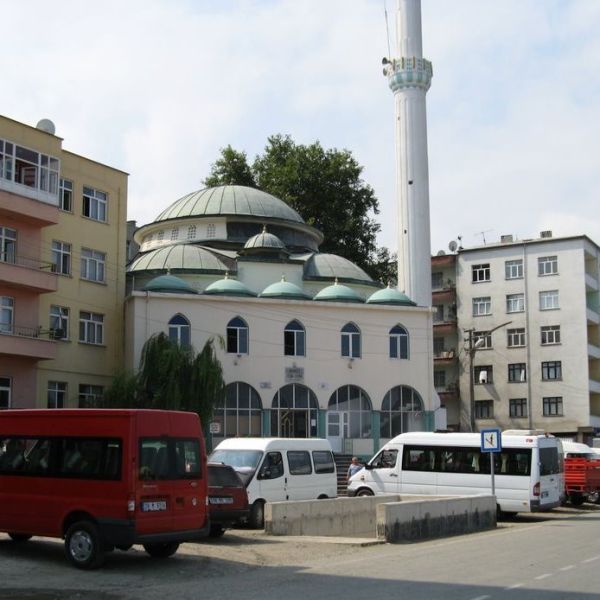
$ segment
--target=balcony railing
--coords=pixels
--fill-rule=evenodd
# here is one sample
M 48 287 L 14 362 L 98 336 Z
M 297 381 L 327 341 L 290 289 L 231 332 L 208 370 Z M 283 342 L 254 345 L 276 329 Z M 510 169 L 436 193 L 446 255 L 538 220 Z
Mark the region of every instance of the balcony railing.
M 2 252 L 0 250 L 0 262 L 25 267 L 31 269 L 45 270 L 49 272 L 54 272 L 54 266 L 52 262 L 41 261 L 38 259 L 20 255 L 16 255 L 12 252 L 8 251 Z

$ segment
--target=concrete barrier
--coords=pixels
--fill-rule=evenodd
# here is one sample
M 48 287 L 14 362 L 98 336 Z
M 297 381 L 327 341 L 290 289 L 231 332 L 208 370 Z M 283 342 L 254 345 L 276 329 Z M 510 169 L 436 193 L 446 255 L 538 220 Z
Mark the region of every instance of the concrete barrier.
M 442 497 L 406 495 L 383 495 L 378 496 L 269 503 L 265 504 L 265 532 L 271 535 L 347 537 L 361 537 L 378 538 L 390 542 L 406 542 L 488 529 L 496 526 L 496 503 L 493 496 Z

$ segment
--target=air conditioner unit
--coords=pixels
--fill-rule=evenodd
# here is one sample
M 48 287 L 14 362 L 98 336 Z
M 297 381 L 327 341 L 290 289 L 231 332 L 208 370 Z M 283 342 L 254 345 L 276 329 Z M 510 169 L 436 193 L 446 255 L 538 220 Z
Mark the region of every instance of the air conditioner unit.
M 509 235 L 501 235 L 501 243 L 508 243 L 513 242 L 513 235 L 511 234 L 507 234 Z
M 552 231 L 550 230 L 545 230 L 540 232 L 540 237 L 543 238 L 552 238 L 553 236 Z
M 487 371 L 481 371 L 479 374 L 479 382 L 480 384 L 484 384 L 487 383 Z

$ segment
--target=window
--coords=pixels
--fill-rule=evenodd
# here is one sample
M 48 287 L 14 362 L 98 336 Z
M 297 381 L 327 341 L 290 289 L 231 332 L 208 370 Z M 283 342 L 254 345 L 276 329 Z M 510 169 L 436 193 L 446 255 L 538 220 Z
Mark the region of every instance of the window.
M 286 384 L 278 390 L 273 398 L 271 408 L 271 435 L 281 437 L 317 437 L 317 427 L 319 404 L 315 393 L 304 384 Z
M 486 264 L 480 264 L 472 266 L 472 283 L 490 281 L 490 263 Z
M 518 294 L 510 294 L 506 296 L 506 312 L 511 313 L 524 312 L 524 296 L 523 292 Z
M 563 401 L 562 397 L 543 397 L 543 416 L 563 416 Z
M 356 325 L 352 323 L 348 323 L 341 329 L 341 356 L 351 358 L 361 358 L 361 336 L 360 331 Z
M 527 417 L 528 413 L 527 408 L 527 398 L 518 398 L 516 399 L 509 399 L 509 416 L 512 418 L 520 418 Z
M 515 328 L 507 330 L 507 347 L 522 347 L 526 345 L 526 341 L 525 328 Z
M 163 241 L 164 237 L 164 230 L 160 230 L 157 234 L 157 241 Z
M 494 415 L 493 404 L 493 400 L 479 400 L 474 402 L 475 412 L 475 419 L 493 419 Z
M 287 457 L 290 473 L 292 475 L 310 475 L 312 472 L 312 465 L 309 451 L 287 451 Z
M 538 275 L 541 276 L 554 275 L 558 274 L 558 261 L 557 256 L 549 256 L 545 257 L 538 257 Z
M 491 332 L 487 331 L 476 331 L 472 334 L 474 339 L 472 339 L 474 346 L 478 349 L 492 349 L 492 336 Z
M 79 408 L 91 408 L 98 407 L 99 403 L 103 396 L 104 392 L 103 386 L 84 384 L 79 384 Z
M 542 380 L 562 380 L 562 370 L 561 361 L 548 361 L 546 362 L 542 362 Z
M 473 316 L 482 316 L 491 314 L 491 297 L 478 297 L 473 299 L 472 303 L 473 305 Z
M 284 475 L 282 456 L 280 452 L 270 452 L 266 454 L 259 472 L 257 479 L 276 479 Z
M 508 281 L 508 279 L 519 279 L 523 278 L 523 262 L 522 258 L 517 260 L 511 260 L 505 262 L 505 277 Z
M 262 405 L 260 397 L 256 390 L 248 384 L 241 382 L 235 382 L 227 385 L 225 391 L 225 398 L 216 405 L 213 420 L 221 424 L 221 436 L 228 437 L 238 437 L 251 436 L 260 437 L 262 433 Z
M 420 395 L 416 390 L 409 386 L 401 385 L 393 388 L 386 393 L 383 400 L 380 416 L 380 438 L 391 438 L 401 433 L 409 431 L 419 431 L 424 429 L 423 415 L 424 405 Z
M 341 437 L 346 438 L 370 438 L 372 434 L 371 424 L 372 410 L 370 399 L 363 389 L 354 385 L 344 385 L 336 390 L 329 398 L 328 407 L 328 411 L 343 412 L 347 413 L 348 420 L 347 425 L 342 424 L 343 431 Z
M 550 291 L 543 291 L 539 293 L 540 306 L 540 310 L 550 310 L 559 308 L 559 294 L 558 290 L 552 290 Z
M 188 239 L 195 239 L 196 237 L 196 225 L 191 225 L 188 227 L 187 238 Z
M 444 288 L 443 287 L 443 272 L 432 272 L 432 289 L 436 290 Z
M 389 354 L 390 358 L 403 359 L 409 359 L 409 336 L 407 330 L 400 325 L 396 325 L 389 331 Z
M 559 344 L 561 340 L 560 333 L 560 325 L 554 325 L 550 326 L 541 326 L 541 345 L 548 345 Z
M 64 275 L 70 275 L 71 271 L 71 244 L 69 243 L 58 241 L 52 241 L 52 254 L 53 272 Z
M 208 224 L 207 227 L 206 233 L 206 237 L 209 239 L 215 237 L 216 233 L 216 228 L 215 224 Z
M 73 194 L 73 182 L 65 179 L 60 178 L 59 195 L 59 209 L 68 212 L 72 212 L 73 208 L 72 202 Z
M 51 331 L 53 339 L 58 339 L 65 340 L 69 338 L 69 308 L 56 305 L 50 305 L 50 320 L 49 327 Z
M 106 257 L 105 253 L 85 248 L 82 248 L 81 253 L 81 278 L 89 281 L 100 282 L 105 282 L 105 269 Z
M 335 473 L 335 464 L 333 455 L 330 451 L 324 450 L 326 451 L 313 451 L 312 456 L 314 465 L 314 469 L 315 473 L 319 474 L 324 473 Z
M 442 305 L 434 305 L 432 306 L 433 312 L 433 319 L 434 323 L 444 322 L 444 306 Z
M 395 468 L 398 457 L 398 451 L 394 449 L 389 450 L 383 450 L 370 462 L 370 466 L 375 469 L 384 468 Z
M 514 383 L 516 382 L 520 383 L 526 381 L 526 363 L 514 363 L 508 365 L 508 382 Z
M 474 383 L 483 385 L 484 384 L 489 384 L 493 383 L 493 367 L 489 365 L 482 366 L 474 366 Z
M 239 317 L 236 317 L 227 324 L 227 352 L 235 354 L 248 354 L 249 350 L 248 348 L 249 344 L 249 332 L 248 327 L 244 320 Z
M 79 326 L 79 341 L 83 343 L 94 344 L 99 345 L 103 344 L 103 338 L 104 316 L 101 314 L 80 311 Z
M 305 332 L 304 328 L 300 322 L 295 319 L 286 325 L 284 332 L 284 356 L 306 356 L 305 341 Z
M 64 408 L 66 404 L 67 384 L 64 382 L 48 381 L 47 398 L 47 408 L 52 409 Z
M 59 170 L 59 159 L 0 139 L 0 178 L 22 185 L 56 195 L 58 190 Z
M 168 334 L 169 338 L 181 346 L 190 346 L 191 342 L 191 330 L 190 323 L 187 318 L 180 314 L 177 314 L 168 321 Z
M 0 377 L 0 409 L 7 409 L 11 407 L 11 382 L 10 378 L 4 377 Z
M 162 438 L 144 438 L 140 440 L 140 462 L 139 477 L 143 480 L 180 480 L 200 477 L 202 472 L 200 461 L 200 448 L 198 440 L 192 439 L 160 437 Z
M 177 240 L 179 236 L 179 228 L 174 228 L 171 232 L 171 240 Z
M 446 384 L 446 371 L 444 370 L 435 370 L 434 373 L 434 386 L 436 389 L 445 388 Z
M 83 216 L 87 217 L 94 220 L 103 222 L 107 222 L 107 193 L 88 187 L 83 187 Z
M 0 333 L 9 334 L 13 332 L 14 304 L 14 300 L 12 297 L 4 296 L 0 296 Z
M 0 262 L 15 263 L 16 259 L 16 249 L 17 231 L 9 228 L 0 226 Z
M 86 479 L 119 480 L 121 476 L 121 441 L 117 439 L 103 438 L 56 438 L 50 441 L 55 448 L 57 476 L 69 478 Z
M 445 350 L 445 338 L 443 337 L 434 337 L 433 340 L 433 346 L 434 356 L 438 357 L 442 355 L 442 352 L 446 351 Z

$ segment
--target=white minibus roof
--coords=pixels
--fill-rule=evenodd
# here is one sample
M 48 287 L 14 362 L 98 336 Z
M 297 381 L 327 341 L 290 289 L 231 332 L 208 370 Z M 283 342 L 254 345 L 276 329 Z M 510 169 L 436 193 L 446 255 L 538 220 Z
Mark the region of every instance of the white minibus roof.
M 481 433 L 458 433 L 450 432 L 446 433 L 428 432 L 408 432 L 399 435 L 389 441 L 386 445 L 409 444 L 417 444 L 441 446 L 467 446 L 480 447 L 481 443 Z M 521 447 L 530 447 L 533 445 L 537 445 L 539 440 L 555 440 L 558 446 L 558 440 L 552 436 L 549 437 L 544 434 L 535 433 L 531 434 L 524 434 L 519 429 L 520 433 L 516 435 L 512 429 L 512 433 L 502 432 L 501 439 L 502 446 Z
M 319 438 L 264 438 L 252 437 L 242 438 L 233 437 L 227 438 L 220 442 L 215 449 L 224 449 L 233 450 L 237 449 L 244 450 L 259 450 L 263 451 L 276 450 L 327 450 L 331 451 L 331 446 L 328 440 Z

